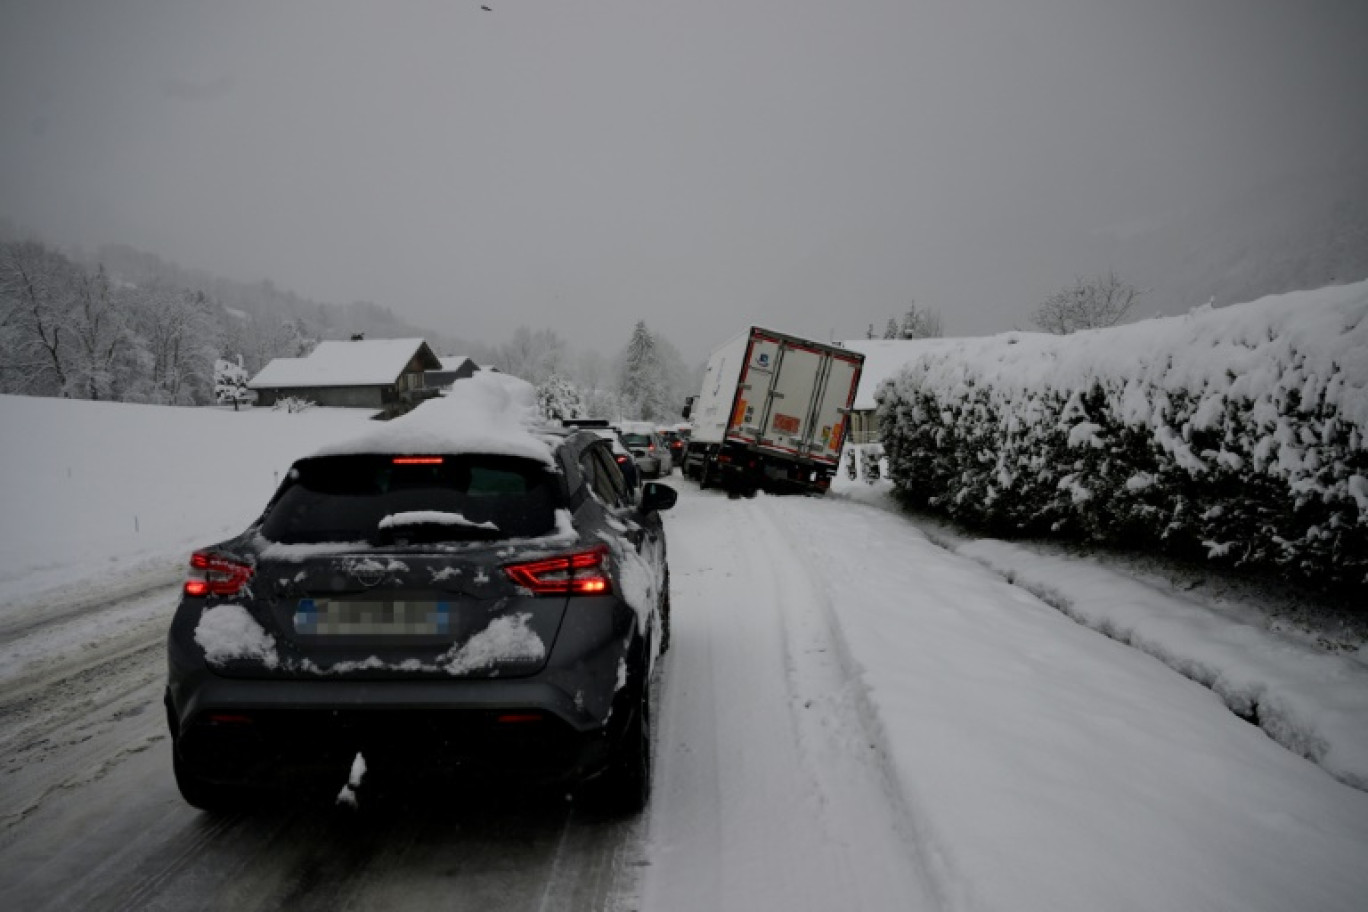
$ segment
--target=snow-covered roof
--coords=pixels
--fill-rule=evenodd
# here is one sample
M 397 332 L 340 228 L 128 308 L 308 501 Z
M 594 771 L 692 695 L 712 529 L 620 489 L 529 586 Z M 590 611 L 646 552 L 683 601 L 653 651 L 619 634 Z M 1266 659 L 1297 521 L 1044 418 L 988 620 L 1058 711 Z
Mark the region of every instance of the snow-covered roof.
M 455 371 L 461 369 L 468 362 L 475 363 L 469 357 L 460 355 L 442 355 L 438 357 L 441 363 L 440 367 L 429 369 L 444 371 Z M 477 363 L 476 368 L 480 368 Z
M 865 358 L 853 408 L 858 411 L 871 410 L 877 406 L 873 396 L 885 380 L 897 374 L 906 363 L 919 355 L 954 340 L 933 338 L 908 340 L 858 339 L 839 343 L 848 349 L 864 354 Z
M 401 455 L 472 453 L 513 455 L 552 464 L 555 437 L 544 433 L 545 423 L 536 401 L 535 389 L 530 383 L 507 374 L 481 371 L 453 386 L 446 395 L 425 401 L 406 415 L 379 424 L 361 435 L 323 447 L 312 456 L 378 453 Z
M 351 386 L 377 386 L 393 383 L 403 372 L 415 355 L 425 353 L 426 368 L 431 369 L 438 362 L 422 338 L 379 340 L 332 340 L 321 342 L 309 356 L 302 358 L 277 358 L 266 365 L 247 385 L 252 389 L 271 388 Z

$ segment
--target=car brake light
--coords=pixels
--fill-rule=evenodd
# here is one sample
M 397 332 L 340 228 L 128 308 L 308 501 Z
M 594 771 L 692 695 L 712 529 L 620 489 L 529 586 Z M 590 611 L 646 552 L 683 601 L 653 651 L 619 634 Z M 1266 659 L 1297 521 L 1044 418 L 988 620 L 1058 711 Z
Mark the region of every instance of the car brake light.
M 617 463 L 622 464 L 626 462 L 628 457 L 624 455 L 619 455 L 615 457 Z
M 515 724 L 538 723 L 544 720 L 543 714 L 538 713 L 507 713 L 497 716 L 496 722 L 503 724 Z
M 435 457 L 429 456 L 413 456 L 409 457 L 396 457 L 391 461 L 396 465 L 440 465 L 444 463 L 444 458 L 439 456 Z
M 606 574 L 604 566 L 608 549 L 604 544 L 590 550 L 541 560 L 505 565 L 502 569 L 511 581 L 537 595 L 606 595 L 612 591 L 611 581 Z
M 193 554 L 190 561 L 191 571 L 183 586 L 185 595 L 193 597 L 236 595 L 244 589 L 252 577 L 254 571 L 250 565 L 230 560 L 206 551 L 198 551 Z

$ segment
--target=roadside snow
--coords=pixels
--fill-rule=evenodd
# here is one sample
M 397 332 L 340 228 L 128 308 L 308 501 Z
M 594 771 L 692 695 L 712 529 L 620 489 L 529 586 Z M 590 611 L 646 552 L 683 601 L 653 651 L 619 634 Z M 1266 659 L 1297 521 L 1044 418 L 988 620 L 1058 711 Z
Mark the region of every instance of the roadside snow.
M 1343 782 L 1368 792 L 1368 666 L 1353 658 L 1326 653 L 1250 625 L 1233 622 L 1189 602 L 1082 559 L 1049 557 L 1003 541 L 981 540 L 963 544 L 954 550 L 1009 578 L 1079 622 L 1150 655 L 1215 692 L 1234 713 L 1254 721 L 1275 741 L 1321 766 Z
M 369 423 L 369 410 L 319 408 L 293 414 L 266 409 L 184 408 L 0 395 L 0 422 L 7 430 L 0 438 L 0 504 L 0 621 L 9 610 L 41 608 L 40 592 L 96 579 L 106 591 L 130 576 L 156 575 L 175 579 L 193 549 L 240 533 L 260 512 L 292 462 L 325 441 L 352 434 Z
M 1334 655 L 1283 635 L 1216 613 L 1194 601 L 1158 589 L 1086 559 L 1050 555 L 999 540 L 971 539 L 950 546 L 955 553 L 976 561 L 1038 597 L 1078 623 L 1150 655 L 1186 677 L 1214 691 L 1234 713 L 1256 724 L 1282 746 L 1316 763 L 1339 780 L 1368 792 L 1368 654 Z M 843 482 L 834 486 L 837 497 L 860 501 L 896 514 L 898 510 L 887 482 L 871 485 Z
M 760 497 L 755 504 L 800 552 L 802 563 L 830 602 L 840 635 L 867 691 L 918 843 L 939 862 L 934 870 L 954 908 L 1093 912 L 1098 909 L 1358 910 L 1368 888 L 1368 795 L 1344 786 L 1240 720 L 1211 694 L 1144 655 L 1074 623 L 1023 589 L 986 574 L 977 563 L 936 546 L 900 515 L 850 502 Z M 1327 681 L 1322 720 L 1341 697 Z M 1362 684 L 1342 681 L 1333 687 L 1355 689 Z

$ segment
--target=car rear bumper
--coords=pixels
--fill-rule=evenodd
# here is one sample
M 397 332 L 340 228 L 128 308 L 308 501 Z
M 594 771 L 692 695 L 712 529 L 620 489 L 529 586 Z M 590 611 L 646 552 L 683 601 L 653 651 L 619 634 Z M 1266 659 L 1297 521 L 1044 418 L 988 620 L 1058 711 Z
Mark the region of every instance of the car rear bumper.
M 536 681 L 481 682 L 397 681 L 316 682 L 235 680 L 210 676 L 198 684 L 184 705 L 178 705 L 171 687 L 167 692 L 167 710 L 179 761 L 201 779 L 221 784 L 282 785 L 309 779 L 310 773 L 343 769 L 358 752 L 364 755 L 369 769 L 403 778 L 435 774 L 454 775 L 466 779 L 514 778 L 526 784 L 583 780 L 602 770 L 620 733 L 627 711 L 610 711 L 605 719 L 593 720 L 555 687 Z

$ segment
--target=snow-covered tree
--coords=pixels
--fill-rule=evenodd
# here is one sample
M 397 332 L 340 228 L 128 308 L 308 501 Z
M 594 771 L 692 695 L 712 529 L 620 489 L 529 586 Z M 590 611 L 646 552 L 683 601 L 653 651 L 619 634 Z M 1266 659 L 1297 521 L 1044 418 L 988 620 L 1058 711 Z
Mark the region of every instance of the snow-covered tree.
M 899 338 L 900 332 L 900 328 L 898 323 L 895 319 L 890 318 L 887 323 L 884 331 L 883 338 L 890 340 Z
M 537 401 L 543 415 L 549 421 L 558 421 L 562 419 L 584 417 L 583 401 L 579 390 L 567 379 L 553 372 L 535 388 Z
M 132 350 L 133 337 L 129 320 L 128 295 L 114 288 L 104 268 L 100 265 L 93 275 L 83 272 L 76 273 L 73 291 L 73 305 L 68 315 L 71 337 L 68 393 L 73 396 L 92 399 L 117 399 L 132 380 L 137 370 Z
M 909 306 L 898 328 L 897 338 L 904 339 L 931 338 L 943 336 L 942 323 L 939 312 L 923 307 L 918 307 L 914 301 Z
M 65 256 L 35 241 L 19 241 L 0 244 L 0 339 L 4 347 L 0 354 L 0 391 L 42 395 L 62 395 L 67 393 L 72 341 L 68 320 L 77 269 Z
M 210 303 L 204 293 L 161 286 L 145 290 L 135 310 L 136 329 L 140 339 L 145 371 L 141 384 L 130 396 L 134 400 L 163 404 L 206 404 L 212 400 L 213 364 L 219 350 L 219 329 Z
M 236 410 L 241 402 L 246 401 L 249 395 L 247 384 L 249 377 L 243 363 L 242 355 L 238 355 L 234 361 L 219 357 L 214 364 L 214 378 L 215 398 L 220 404 L 231 402 Z
M 1061 335 L 1069 334 L 1080 330 L 1106 328 L 1120 323 L 1141 295 L 1141 290 L 1117 277 L 1113 270 L 1106 274 L 1087 278 L 1077 277 L 1074 282 L 1052 295 L 1039 305 L 1031 315 L 1031 322 L 1044 331 Z
M 622 354 L 618 386 L 625 418 L 655 421 L 665 420 L 670 414 L 672 401 L 666 365 L 659 345 L 643 321 L 637 321 L 632 336 Z
M 532 330 L 525 326 L 521 326 L 516 329 L 510 342 L 498 350 L 495 364 L 504 372 L 528 381 L 534 385 L 539 384 L 553 374 L 563 373 L 565 354 L 565 343 L 557 333 L 548 329 Z

